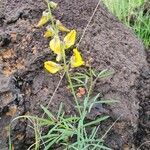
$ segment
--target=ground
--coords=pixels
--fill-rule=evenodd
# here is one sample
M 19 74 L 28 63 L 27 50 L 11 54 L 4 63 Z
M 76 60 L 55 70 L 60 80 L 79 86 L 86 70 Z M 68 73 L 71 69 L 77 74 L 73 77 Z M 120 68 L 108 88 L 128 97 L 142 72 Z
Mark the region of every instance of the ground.
M 120 115 L 122 116 L 109 133 L 106 139 L 106 144 L 113 149 L 134 149 L 149 139 L 149 124 L 148 119 L 149 113 L 148 109 L 149 105 L 149 67 L 146 54 L 143 46 L 140 40 L 135 35 L 132 30 L 126 27 L 107 11 L 102 3 L 98 8 L 98 9 L 84 37 L 80 44 L 79 48 L 82 52 L 83 57 L 87 61 L 92 58 L 93 60 L 92 66 L 98 71 L 105 69 L 109 69 L 115 73 L 107 79 L 98 81 L 95 87 L 94 94 L 101 93 L 102 97 L 107 99 L 109 98 L 117 100 L 120 102 L 106 107 L 108 113 L 111 117 L 107 122 L 101 125 L 102 130 L 106 130 Z M 0 127 L 1 132 L 0 139 L 0 149 L 7 149 L 7 145 L 8 127 L 10 120 L 16 116 L 28 113 L 40 116 L 42 113 L 40 106 L 41 104 L 45 106 L 47 105 L 59 81 L 62 74 L 52 75 L 43 69 L 43 62 L 46 60 L 54 60 L 54 56 L 48 47 L 48 40 L 43 37 L 44 29 L 36 28 L 36 24 L 41 16 L 42 12 L 46 7 L 44 1 L 40 0 L 26 0 L 22 1 L 14 0 L 2 0 L 0 8 L 0 116 L 1 114 Z M 67 26 L 78 30 L 78 42 L 98 2 L 98 0 L 87 0 L 83 1 L 79 0 L 56 0 L 60 7 L 54 12 L 57 18 Z M 33 137 L 28 127 L 28 121 L 22 121 L 22 120 L 15 123 L 12 128 L 13 132 L 13 136 L 12 137 L 15 150 L 25 149 L 26 150 L 29 145 L 33 143 Z M 55 113 L 58 109 L 58 105 L 60 102 L 64 102 L 66 114 L 70 114 L 74 113 L 74 103 L 70 92 L 67 87 L 67 83 L 64 78 L 59 88 L 49 107 L 51 111 Z M 140 148 L 144 150 L 148 149 L 148 145 Z M 98 114 L 98 109 L 96 114 L 91 114 L 91 116 Z

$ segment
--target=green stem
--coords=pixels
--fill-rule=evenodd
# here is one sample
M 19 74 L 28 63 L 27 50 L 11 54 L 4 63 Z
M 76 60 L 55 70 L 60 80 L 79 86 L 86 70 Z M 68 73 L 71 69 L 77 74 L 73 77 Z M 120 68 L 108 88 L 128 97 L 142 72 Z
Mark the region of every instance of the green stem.
M 93 77 L 91 65 L 90 66 L 90 85 L 87 96 L 87 97 L 89 101 L 90 96 L 92 92 L 93 86 Z
M 66 62 L 66 58 L 64 44 L 62 47 L 63 58 L 64 64 L 64 69 L 67 76 L 68 81 L 71 88 L 72 93 L 74 97 L 78 110 L 78 111 L 81 116 L 81 110 L 79 105 L 78 100 L 76 96 L 75 91 L 73 87 L 73 82 L 72 84 L 71 78 L 69 72 L 68 66 Z M 58 36 L 58 30 L 54 22 L 54 21 L 53 17 L 50 18 L 52 25 L 52 26 L 55 32 L 55 35 Z M 52 16 L 52 14 L 50 6 L 48 0 L 46 0 L 46 1 L 50 15 Z
M 62 48 L 63 57 L 64 65 L 64 69 L 69 83 L 71 90 L 72 94 L 73 94 L 76 105 L 77 105 L 78 111 L 81 117 L 81 111 L 78 101 L 77 97 L 75 93 L 75 91 L 73 87 L 73 85 L 69 72 L 68 66 L 66 62 L 66 60 L 65 49 L 63 45 Z
M 54 30 L 55 35 L 58 35 L 58 30 L 54 22 L 54 17 L 53 19 L 52 13 L 48 0 L 46 0 L 47 5 L 48 9 L 49 12 L 51 17 L 50 20 L 52 24 L 52 26 Z

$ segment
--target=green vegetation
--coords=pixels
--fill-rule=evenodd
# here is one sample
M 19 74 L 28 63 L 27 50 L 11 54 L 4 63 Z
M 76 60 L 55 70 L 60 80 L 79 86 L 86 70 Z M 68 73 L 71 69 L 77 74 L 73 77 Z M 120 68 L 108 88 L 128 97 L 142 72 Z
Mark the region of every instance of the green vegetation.
M 33 149 L 38 150 L 41 148 L 44 150 L 57 149 L 55 148 L 60 147 L 64 150 L 86 150 L 90 149 L 95 150 L 99 149 L 106 150 L 112 150 L 104 145 L 104 139 L 106 135 L 113 125 L 101 136 L 103 137 L 97 137 L 97 131 L 98 133 L 100 123 L 106 120 L 110 116 L 106 115 L 102 115 L 93 120 L 88 120 L 87 117 L 94 105 L 103 104 L 110 104 L 116 102 L 112 100 L 100 100 L 100 93 L 93 97 L 93 89 L 95 84 L 97 80 L 110 76 L 112 72 L 105 70 L 98 72 L 94 71 L 91 66 L 91 62 L 89 60 L 88 65 L 84 61 L 78 49 L 78 46 L 75 45 L 76 35 L 77 31 L 73 29 L 71 30 L 67 28 L 58 20 L 52 15 L 52 10 L 57 7 L 57 3 L 50 1 L 46 0 L 46 2 L 49 10 L 45 10 L 39 22 L 38 23 L 37 27 L 41 27 L 47 24 L 50 24 L 47 26 L 47 30 L 44 35 L 46 38 L 50 38 L 50 42 L 49 46 L 52 51 L 56 57 L 56 61 L 48 61 L 44 62 L 44 66 L 47 71 L 52 74 L 63 71 L 62 80 L 65 75 L 69 85 L 68 87 L 73 95 L 75 106 L 74 105 L 75 113 L 70 116 L 67 115 L 63 108 L 63 104 L 60 104 L 58 112 L 56 114 L 52 114 L 48 109 L 50 103 L 46 106 L 41 106 L 43 113 L 42 117 L 30 115 L 20 116 L 12 120 L 11 124 L 15 121 L 19 119 L 27 119 L 30 123 L 29 127 L 34 130 L 35 139 L 35 143 L 30 146 L 27 150 Z M 70 70 L 81 66 L 86 66 L 84 73 L 78 72 L 72 73 Z M 68 60 L 68 58 L 66 55 L 66 51 L 73 50 L 73 56 Z M 10 131 L 9 142 L 9 150 L 13 150 L 13 145 L 11 141 L 11 133 Z M 58 84 L 50 101 L 51 101 L 59 86 Z M 92 15 L 93 17 L 97 7 Z M 43 131 L 47 128 L 47 132 Z M 62 34 L 65 35 L 65 37 L 62 37 Z M 101 3 L 99 1 L 98 5 Z M 92 19 L 90 19 L 89 24 Z M 83 38 L 83 34 L 81 38 Z M 11 132 L 11 125 L 10 130 Z
M 112 100 L 100 100 L 100 93 L 93 97 L 93 92 L 94 86 L 97 80 L 108 77 L 112 74 L 110 71 L 106 70 L 101 71 L 100 73 L 93 70 L 90 63 L 87 67 L 90 71 L 84 71 L 84 73 L 79 72 L 71 73 L 70 68 L 74 68 L 86 65 L 78 49 L 78 46 L 75 45 L 76 36 L 77 32 L 73 29 L 71 30 L 67 28 L 58 20 L 52 15 L 52 10 L 57 7 L 57 3 L 51 1 L 45 0 L 47 4 L 48 9 L 44 11 L 42 16 L 37 26 L 37 27 L 41 27 L 48 24 L 47 29 L 44 35 L 46 38 L 50 38 L 50 42 L 49 46 L 53 53 L 55 54 L 56 58 L 55 62 L 51 61 L 46 61 L 44 64 L 45 69 L 52 74 L 63 71 L 63 76 L 61 79 L 66 75 L 66 78 L 69 84 L 68 88 L 69 88 L 74 98 L 75 108 L 75 113 L 70 116 L 68 116 L 64 110 L 63 104 L 61 103 L 58 111 L 56 114 L 52 114 L 48 109 L 49 103 L 48 106 L 41 106 L 43 113 L 42 117 L 34 116 L 30 115 L 20 116 L 12 120 L 11 124 L 15 121 L 19 119 L 27 119 L 30 123 L 29 127 L 33 130 L 35 137 L 35 142 L 27 150 L 33 149 L 37 150 L 41 149 L 46 150 L 55 149 L 60 147 L 64 150 L 89 150 L 87 149 L 96 150 L 112 150 L 104 145 L 104 141 L 105 137 L 111 128 L 114 124 L 101 136 L 103 137 L 98 137 L 99 125 L 109 117 L 108 115 L 102 115 L 98 117 L 94 120 L 88 120 L 86 117 L 91 111 L 94 105 L 100 104 L 110 104 L 116 102 Z M 149 12 L 145 13 L 143 8 L 144 0 L 103 0 L 109 10 L 128 26 L 133 28 L 136 33 L 144 42 L 146 47 L 150 47 L 150 25 Z M 66 56 L 66 52 L 68 49 L 73 51 L 73 54 L 70 59 Z M 11 141 L 11 133 L 10 131 L 9 142 L 9 150 L 13 150 L 13 145 Z M 57 89 L 56 87 L 54 94 L 56 93 Z M 47 132 L 43 131 L 47 128 Z M 93 17 L 96 10 L 94 10 Z M 101 3 L 99 1 L 98 5 Z M 93 19 L 91 17 L 90 21 Z M 84 29 L 86 30 L 88 26 Z M 82 35 L 81 39 L 84 37 Z M 119 119 L 118 118 L 114 123 Z M 61 36 L 65 34 L 65 36 Z M 10 130 L 11 132 L 11 125 Z
M 110 126 L 107 131 L 105 133 L 101 138 L 97 137 L 97 132 L 99 131 L 99 127 L 100 123 L 106 120 L 106 119 L 110 117 L 106 115 L 99 116 L 96 120 L 92 120 L 90 121 L 86 119 L 86 117 L 91 111 L 91 110 L 95 104 L 110 104 L 116 102 L 113 100 L 101 100 L 100 98 L 100 94 L 95 95 L 97 96 L 92 97 L 90 96 L 92 92 L 93 87 L 97 80 L 98 79 L 106 78 L 112 74 L 113 73 L 107 70 L 104 70 L 99 73 L 94 72 L 96 71 L 90 70 L 90 72 L 86 74 L 80 73 L 76 73 L 75 76 L 71 75 L 71 79 L 74 80 L 73 85 L 73 87 L 77 88 L 81 86 L 85 88 L 87 90 L 87 94 L 84 95 L 78 106 L 75 107 L 77 111 L 76 114 L 75 114 L 71 116 L 67 116 L 63 108 L 63 104 L 60 104 L 59 109 L 56 115 L 53 115 L 46 107 L 42 106 L 41 106 L 44 113 L 42 117 L 26 115 L 27 116 L 20 116 L 12 120 L 11 124 L 15 121 L 19 119 L 28 119 L 32 125 L 28 126 L 34 131 L 35 137 L 35 143 L 31 145 L 28 149 L 28 150 L 33 149 L 37 150 L 41 148 L 44 150 L 49 150 L 50 148 L 55 149 L 53 148 L 59 147 L 63 148 L 65 150 L 86 150 L 90 149 L 94 150 L 98 149 L 105 150 L 112 150 L 103 144 L 104 143 L 104 139 L 107 134 L 111 128 Z M 9 149 L 12 150 L 11 136 L 10 134 L 9 145 Z M 48 132 L 46 134 L 42 132 L 44 128 L 49 128 Z M 79 102 L 79 97 L 78 100 Z
M 125 25 L 126 25 L 133 28 L 133 29 L 138 36 L 138 37 L 142 39 L 144 43 L 146 48 L 150 48 L 150 12 L 148 9 L 146 13 L 145 10 L 144 5 L 147 1 L 148 4 L 148 0 L 102 0 L 107 7 L 114 15 L 118 17 L 119 20 L 125 23 Z M 149 4 L 150 6 L 150 3 Z

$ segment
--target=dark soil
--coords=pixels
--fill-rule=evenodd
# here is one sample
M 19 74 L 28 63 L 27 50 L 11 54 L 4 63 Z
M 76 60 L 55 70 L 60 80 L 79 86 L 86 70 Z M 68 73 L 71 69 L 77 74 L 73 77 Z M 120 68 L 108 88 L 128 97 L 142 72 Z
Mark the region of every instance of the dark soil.
M 138 147 L 144 142 L 150 140 L 149 119 L 149 83 L 150 79 L 149 68 L 146 58 L 146 55 L 142 43 L 135 36 L 132 30 L 127 28 L 112 15 L 108 11 L 101 3 L 80 45 L 80 49 L 86 61 L 92 58 L 93 62 L 92 66 L 97 70 L 109 69 L 115 72 L 114 75 L 107 79 L 98 81 L 95 87 L 94 93 L 96 94 L 100 92 L 104 98 L 108 99 L 109 98 L 121 101 L 106 108 L 111 118 L 100 126 L 105 132 L 111 124 L 121 115 L 123 116 L 110 131 L 106 140 L 106 144 L 113 149 L 117 150 L 126 149 L 137 149 L 134 147 Z M 38 29 L 35 27 L 42 13 L 46 6 L 42 0 L 26 0 L 22 1 L 18 0 L 2 0 L 0 3 L 0 113 L 1 117 L 0 122 L 0 149 L 4 150 L 8 148 L 7 138 L 8 136 L 8 126 L 11 119 L 17 116 L 28 113 L 40 116 L 42 115 L 41 104 L 45 106 L 47 105 L 60 79 L 61 73 L 56 75 L 51 75 L 43 69 L 43 62 L 46 60 L 53 60 L 54 56 L 48 48 L 48 40 L 43 38 L 43 34 L 44 28 Z M 98 0 L 56 0 L 59 4 L 60 7 L 55 12 L 56 17 L 62 21 L 67 27 L 78 29 L 78 41 L 81 36 L 83 30 L 87 24 L 89 19 L 97 4 Z M 29 129 L 27 120 L 21 120 L 15 122 L 12 127 L 13 132 L 12 135 L 13 144 L 16 150 L 26 150 L 28 146 L 34 142 L 33 135 Z M 54 98 L 49 107 L 52 112 L 57 112 L 60 102 L 64 102 L 66 114 L 70 114 L 74 113 L 74 103 L 70 92 L 67 87 L 67 83 L 64 78 Z M 148 144 L 143 145 L 143 150 L 148 149 Z M 98 112 L 90 115 L 93 116 L 97 116 Z
M 150 72 L 146 71 L 143 70 L 143 72 L 139 78 L 138 80 L 137 89 L 137 95 L 140 100 L 139 118 L 138 129 L 135 135 L 135 142 L 137 146 L 138 148 L 139 146 L 141 150 L 149 150 L 150 146 L 150 141 L 149 143 L 150 137 Z M 150 67 L 150 52 L 148 49 L 147 52 L 147 60 Z

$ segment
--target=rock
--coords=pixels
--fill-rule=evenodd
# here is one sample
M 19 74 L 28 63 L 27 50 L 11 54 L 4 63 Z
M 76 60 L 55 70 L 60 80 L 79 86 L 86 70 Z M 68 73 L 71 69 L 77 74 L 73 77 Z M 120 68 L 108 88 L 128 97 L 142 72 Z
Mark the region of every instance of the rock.
M 85 60 L 88 61 L 91 57 L 94 61 L 92 65 L 95 70 L 100 71 L 104 69 L 114 70 L 114 75 L 107 79 L 99 80 L 95 86 L 94 94 L 101 93 L 105 99 L 114 99 L 119 101 L 119 103 L 115 103 L 105 108 L 106 112 L 111 113 L 112 118 L 102 125 L 102 129 L 106 131 L 114 122 L 117 118 L 121 117 L 114 127 L 113 126 L 106 140 L 106 144 L 113 149 L 122 149 L 126 147 L 132 148 L 134 135 L 137 129 L 139 102 L 137 95 L 137 90 L 135 86 L 137 79 L 142 73 L 142 69 L 148 70 L 148 66 L 146 61 L 146 57 L 142 43 L 135 36 L 132 30 L 127 28 L 112 15 L 108 11 L 102 3 L 101 3 L 92 20 L 83 38 L 80 42 L 79 49 L 80 49 Z M 16 69 L 14 73 L 18 75 L 22 80 L 21 86 L 18 86 L 23 95 L 23 104 L 18 104 L 25 112 L 30 111 L 31 114 L 35 114 L 39 116 L 42 114 L 40 106 L 41 104 L 45 106 L 48 104 L 60 79 L 60 74 L 54 75 L 48 74 L 43 68 L 43 61 L 53 59 L 54 57 L 47 47 L 49 42 L 43 38 L 43 29 L 36 29 L 35 26 L 41 16 L 42 12 L 46 7 L 42 0 L 35 1 L 33 0 L 27 1 L 29 0 L 20 1 L 12 0 L 11 2 L 6 4 L 6 8 L 3 14 L 5 16 L 9 16 L 6 21 L 7 24 L 11 18 L 15 18 L 17 13 L 21 14 L 25 17 L 23 18 L 19 16 L 12 24 L 8 24 L 4 27 L 4 33 L 10 34 L 12 32 L 17 33 L 17 37 L 13 43 L 12 42 L 6 47 L 13 49 L 15 54 L 18 55 L 14 58 L 10 58 L 7 62 L 8 66 L 14 64 L 12 69 L 17 68 L 15 63 L 24 60 L 24 67 L 20 69 Z M 68 0 L 64 1 L 60 0 L 55 1 L 59 3 L 59 7 L 55 12 L 56 17 L 68 27 L 77 29 L 78 33 L 78 42 L 93 12 L 97 5 L 98 0 Z M 58 105 L 62 102 L 64 103 L 66 112 L 69 114 L 74 113 L 74 103 L 70 92 L 67 88 L 67 84 L 65 80 L 63 80 L 52 101 L 49 106 L 50 110 L 55 113 L 58 109 Z M 14 130 L 13 135 L 14 139 L 17 134 L 25 134 L 27 138 L 19 141 L 15 140 L 14 145 L 16 150 L 22 149 L 26 149 L 27 145 L 33 144 L 30 135 L 31 135 L 27 128 L 27 123 L 19 123 L 13 128 Z M 8 83 L 6 82 L 1 86 L 9 89 Z M 1 91 L 0 96 L 4 93 Z M 9 76 L 12 77 L 13 73 Z M 94 111 L 96 115 L 98 114 Z
M 10 36 L 8 34 L 4 33 L 1 31 L 0 36 L 0 47 L 2 47 L 7 46 L 10 42 Z
M 4 108 L 6 106 L 12 102 L 16 99 L 16 96 L 14 92 L 14 86 L 12 82 L 12 78 L 8 77 L 3 77 L 5 76 L 0 75 L 0 86 L 1 84 L 0 89 L 0 109 Z
M 2 75 L 0 75 L 0 85 L 1 83 L 0 89 L 0 93 L 8 91 L 10 88 L 10 86 L 12 86 L 11 82 L 11 78 L 9 77 L 5 77 Z

